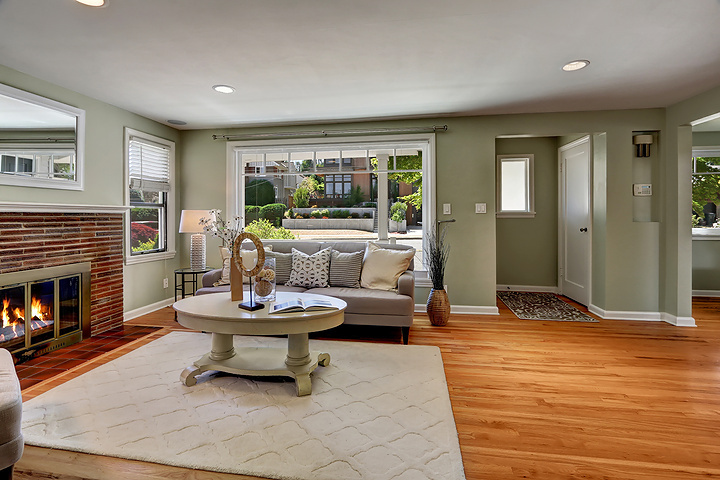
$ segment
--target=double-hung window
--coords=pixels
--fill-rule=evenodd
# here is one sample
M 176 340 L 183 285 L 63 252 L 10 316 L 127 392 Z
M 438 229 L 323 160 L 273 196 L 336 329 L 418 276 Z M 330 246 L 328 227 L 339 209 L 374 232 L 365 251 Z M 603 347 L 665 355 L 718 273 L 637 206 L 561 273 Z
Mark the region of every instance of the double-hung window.
M 720 239 L 720 221 L 718 217 L 720 213 L 718 206 L 720 202 L 720 147 L 694 147 L 692 154 L 692 233 L 694 239 Z
M 497 217 L 535 217 L 534 202 L 534 170 L 533 165 L 534 157 L 531 153 L 523 155 L 498 155 L 497 160 Z
M 130 207 L 127 219 L 126 263 L 130 263 L 174 257 L 173 225 L 174 213 L 172 195 L 173 185 L 174 143 L 167 140 L 126 128 L 127 186 L 127 203 Z

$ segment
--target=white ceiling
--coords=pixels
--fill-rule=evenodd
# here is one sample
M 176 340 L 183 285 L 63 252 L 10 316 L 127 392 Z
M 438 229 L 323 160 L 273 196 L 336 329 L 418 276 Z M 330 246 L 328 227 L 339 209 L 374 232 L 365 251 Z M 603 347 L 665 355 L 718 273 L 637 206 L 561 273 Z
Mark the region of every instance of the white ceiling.
M 170 118 L 188 122 L 184 128 L 195 128 L 444 115 L 483 114 L 664 107 L 720 85 L 720 4 L 718 0 L 307 0 L 109 0 L 106 8 L 85 7 L 71 0 L 0 0 L 0 64 L 164 123 Z M 571 74 L 561 71 L 562 64 L 580 57 L 592 61 L 588 68 Z M 210 86 L 228 83 L 238 90 L 229 96 L 214 92 Z

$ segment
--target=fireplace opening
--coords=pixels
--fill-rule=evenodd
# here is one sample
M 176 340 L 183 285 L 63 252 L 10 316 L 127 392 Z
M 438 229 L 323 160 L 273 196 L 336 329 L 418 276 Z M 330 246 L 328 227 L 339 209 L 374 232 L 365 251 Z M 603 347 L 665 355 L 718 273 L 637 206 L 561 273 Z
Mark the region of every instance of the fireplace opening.
M 60 347 L 81 341 L 84 335 L 89 338 L 90 330 L 89 305 L 90 263 L 77 264 L 11 273 L 0 276 L 0 284 L 10 280 L 14 283 L 0 286 L 0 299 L 2 307 L 0 314 L 0 348 L 5 348 L 18 357 L 25 360 Z

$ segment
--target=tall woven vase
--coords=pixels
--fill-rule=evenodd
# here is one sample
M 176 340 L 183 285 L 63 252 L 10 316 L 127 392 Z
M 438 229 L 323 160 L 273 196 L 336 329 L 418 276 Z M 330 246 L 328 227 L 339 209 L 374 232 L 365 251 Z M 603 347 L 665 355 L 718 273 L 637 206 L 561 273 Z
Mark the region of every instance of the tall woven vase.
M 445 326 L 448 322 L 450 311 L 450 304 L 447 292 L 443 289 L 438 290 L 434 289 L 431 289 L 426 306 L 426 310 L 429 318 L 432 324 L 438 326 Z

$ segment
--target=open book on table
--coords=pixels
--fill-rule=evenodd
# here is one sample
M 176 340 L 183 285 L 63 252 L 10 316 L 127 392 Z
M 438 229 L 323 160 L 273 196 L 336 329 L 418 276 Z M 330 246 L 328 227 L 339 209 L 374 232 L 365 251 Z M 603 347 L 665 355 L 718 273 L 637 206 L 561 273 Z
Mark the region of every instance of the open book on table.
M 329 301 L 320 299 L 306 299 L 298 298 L 287 302 L 279 303 L 275 303 L 271 308 L 269 313 L 301 312 L 306 311 L 325 310 L 338 309 L 338 307 L 334 305 Z

